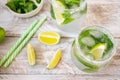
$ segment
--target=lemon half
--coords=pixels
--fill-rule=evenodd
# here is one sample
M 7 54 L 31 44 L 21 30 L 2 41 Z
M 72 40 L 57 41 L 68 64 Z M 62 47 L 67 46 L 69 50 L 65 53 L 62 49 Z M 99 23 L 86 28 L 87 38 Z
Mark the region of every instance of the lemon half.
M 41 42 L 48 45 L 53 45 L 58 43 L 60 39 L 60 35 L 58 33 L 54 32 L 41 32 L 38 37 L 38 38 L 40 41 Z

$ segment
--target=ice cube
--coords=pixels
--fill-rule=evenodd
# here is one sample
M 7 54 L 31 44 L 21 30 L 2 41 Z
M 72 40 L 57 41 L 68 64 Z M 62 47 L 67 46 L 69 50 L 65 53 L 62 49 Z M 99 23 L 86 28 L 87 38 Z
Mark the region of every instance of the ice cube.
M 101 38 L 103 34 L 102 32 L 95 30 L 94 31 L 90 31 L 90 34 L 96 38 Z
M 88 36 L 88 37 L 81 38 L 83 39 L 81 40 L 83 44 L 87 45 L 87 46 L 91 47 L 95 45 L 95 42 L 93 38 Z
M 82 52 L 87 53 L 90 51 L 86 45 L 82 50 Z
M 91 55 L 86 55 L 86 57 L 92 60 L 94 60 L 94 57 Z

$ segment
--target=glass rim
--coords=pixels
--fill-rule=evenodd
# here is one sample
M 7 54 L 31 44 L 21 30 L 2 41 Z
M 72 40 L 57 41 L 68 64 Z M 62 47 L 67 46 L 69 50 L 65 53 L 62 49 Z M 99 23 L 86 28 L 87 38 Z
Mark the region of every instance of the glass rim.
M 116 42 L 112 34 L 109 30 L 104 27 L 99 26 L 95 25 L 93 26 L 89 26 L 81 29 L 81 30 L 78 36 L 76 38 L 76 42 L 78 43 L 74 43 L 76 44 L 79 49 L 78 51 L 81 52 L 80 50 L 80 46 L 78 42 L 78 41 L 79 35 L 80 35 L 82 31 L 90 29 L 98 29 L 104 33 L 106 33 L 109 37 L 113 43 L 114 45 L 112 51 L 109 53 L 111 53 L 110 56 L 109 56 L 106 58 L 102 60 L 98 60 L 98 61 L 87 58 L 86 57 L 84 54 L 78 54 L 88 61 L 96 64 L 101 63 L 108 61 L 110 61 L 115 54 L 116 52 L 117 47 Z M 79 45 L 77 45 L 77 44 L 78 44 Z

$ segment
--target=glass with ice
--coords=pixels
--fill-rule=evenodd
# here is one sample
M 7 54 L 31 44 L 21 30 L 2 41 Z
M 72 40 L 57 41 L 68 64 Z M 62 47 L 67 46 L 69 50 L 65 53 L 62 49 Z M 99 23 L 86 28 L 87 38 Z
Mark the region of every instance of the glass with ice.
M 86 0 L 51 0 L 51 5 L 52 3 L 51 8 L 51 16 L 55 23 L 55 26 L 52 27 L 55 28 L 65 35 L 70 36 L 75 36 L 78 32 L 79 34 L 80 27 L 83 22 L 85 18 L 85 16 L 87 12 L 87 7 Z
M 72 45 L 72 58 L 75 65 L 80 69 L 85 72 L 94 72 L 98 71 L 103 68 L 108 64 L 115 53 L 116 49 L 116 47 L 115 42 L 113 37 L 109 31 L 102 27 L 99 27 L 96 26 L 92 27 L 88 27 L 82 30 L 79 35 L 75 40 Z

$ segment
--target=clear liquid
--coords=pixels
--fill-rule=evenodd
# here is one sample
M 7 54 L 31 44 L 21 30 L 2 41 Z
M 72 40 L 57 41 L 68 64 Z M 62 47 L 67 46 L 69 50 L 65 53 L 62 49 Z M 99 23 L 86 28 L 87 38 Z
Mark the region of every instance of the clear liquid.
M 75 6 L 68 9 L 65 9 L 66 12 L 67 10 L 70 15 L 71 13 L 71 16 L 70 17 L 74 19 L 73 21 L 69 22 L 64 24 L 64 23 L 61 25 L 57 24 L 56 19 L 53 19 L 55 23 L 54 22 L 55 26 L 54 27 L 64 32 L 69 33 L 74 33 L 72 34 L 76 33 L 74 34 L 79 33 L 80 29 L 80 27 L 85 19 L 85 18 L 87 11 L 87 7 L 86 0 L 80 0 L 81 2 L 80 1 L 80 6 L 79 7 Z M 51 15 L 53 15 L 54 11 L 54 9 L 52 13 L 51 11 Z M 53 3 L 52 6 L 54 5 Z
M 102 31 L 95 29 L 87 29 L 89 30 L 85 30 L 80 34 L 79 38 L 78 43 L 80 46 L 81 51 L 85 54 L 83 55 L 85 55 L 89 58 L 95 60 L 94 58 L 96 58 L 88 52 L 90 52 L 90 51 L 96 47 L 99 47 L 101 44 L 105 46 L 102 46 L 106 48 L 105 49 L 102 56 L 101 55 L 101 59 L 98 60 L 104 60 L 102 59 L 107 58 L 105 57 L 110 54 L 108 53 L 113 49 L 113 45 L 114 46 L 112 41 L 111 40 L 111 39 L 107 34 L 102 32 Z
M 110 33 L 109 33 L 104 29 L 102 29 L 98 27 L 91 27 L 93 28 L 89 28 L 82 31 L 79 36 L 75 41 L 72 46 L 72 57 L 73 61 L 77 67 L 83 71 L 88 72 L 94 72 L 99 70 L 105 67 L 110 61 L 115 52 L 115 46 L 113 38 Z M 105 55 L 102 56 L 100 60 L 95 60 L 92 55 L 88 54 L 90 55 L 86 54 L 87 53 L 91 50 L 92 47 L 96 45 L 96 44 L 100 42 L 101 41 L 98 41 L 93 39 L 87 38 L 90 40 L 85 41 L 87 42 L 83 44 L 82 45 L 81 40 L 84 38 L 89 36 L 92 35 L 98 39 L 98 40 L 102 40 L 102 39 L 104 40 L 102 42 L 107 44 L 107 47 L 105 51 L 106 52 Z M 91 30 L 95 29 L 93 30 L 97 32 L 91 33 L 93 31 L 88 32 L 87 30 L 90 30 L 93 29 Z M 102 38 L 105 38 L 102 36 L 107 35 L 107 38 L 105 39 Z M 86 46 L 90 46 L 91 47 L 90 49 L 86 48 Z M 109 43 L 110 45 L 112 42 L 113 46 L 112 45 L 110 49 L 110 47 Z M 109 41 L 110 39 L 111 43 Z M 91 43 L 89 42 L 92 42 L 92 45 Z M 93 42 L 91 41 L 92 40 L 93 40 Z M 84 36 L 83 34 L 84 32 Z

